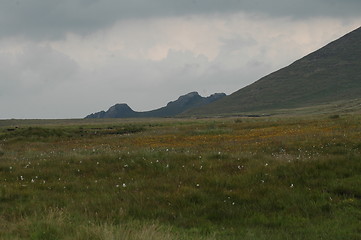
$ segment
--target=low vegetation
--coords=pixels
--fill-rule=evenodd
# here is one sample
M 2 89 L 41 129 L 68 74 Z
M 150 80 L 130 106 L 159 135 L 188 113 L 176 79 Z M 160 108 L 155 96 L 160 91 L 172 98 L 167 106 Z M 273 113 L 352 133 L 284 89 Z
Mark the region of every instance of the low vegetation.
M 85 121 L 43 123 L 29 122 L 2 121 L 0 131 L 0 239 L 140 239 L 209 239 L 359 239 L 361 228 L 359 222 L 361 218 L 361 129 L 359 115 L 328 116 L 279 119 L 275 117 L 226 119 L 126 121 L 120 120 L 99 122 Z

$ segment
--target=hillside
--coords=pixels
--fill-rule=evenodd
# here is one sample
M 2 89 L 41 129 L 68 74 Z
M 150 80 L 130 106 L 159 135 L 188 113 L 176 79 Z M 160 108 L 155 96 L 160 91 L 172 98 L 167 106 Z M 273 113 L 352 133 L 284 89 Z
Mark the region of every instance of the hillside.
M 264 77 L 252 84 L 212 104 L 187 112 L 187 115 L 228 115 L 245 113 L 250 112 L 266 112 L 276 109 L 304 107 L 330 103 L 336 101 L 357 99 L 361 97 L 361 27 L 350 33 L 284 68 Z
M 85 118 L 139 118 L 162 117 L 172 117 L 194 108 L 204 106 L 222 98 L 226 96 L 224 93 L 218 93 L 205 97 L 200 96 L 197 92 L 192 92 L 185 95 L 181 96 L 175 101 L 170 102 L 164 107 L 155 110 L 142 112 L 138 112 L 134 111 L 126 104 L 117 104 L 111 107 L 110 107 L 108 111 L 103 111 L 91 114 Z

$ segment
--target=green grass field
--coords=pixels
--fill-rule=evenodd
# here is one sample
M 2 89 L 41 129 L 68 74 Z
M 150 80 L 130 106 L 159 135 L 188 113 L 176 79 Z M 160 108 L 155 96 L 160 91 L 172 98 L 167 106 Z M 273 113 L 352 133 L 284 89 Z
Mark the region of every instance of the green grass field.
M 203 239 L 207 240 L 222 239 L 329 239 L 360 239 L 361 229 L 361 115 L 336 115 L 334 116 L 292 117 L 282 119 L 277 117 L 186 120 L 182 119 L 122 120 L 62 120 L 24 121 L 16 120 L 0 121 L 0 240 L 29 239 L 36 240 L 77 239 L 160 239 Z

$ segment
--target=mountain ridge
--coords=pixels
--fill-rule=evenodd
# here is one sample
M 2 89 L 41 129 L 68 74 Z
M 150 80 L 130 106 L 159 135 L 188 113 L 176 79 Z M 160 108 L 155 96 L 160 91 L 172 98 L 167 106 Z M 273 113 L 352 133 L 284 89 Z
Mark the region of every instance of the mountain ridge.
M 163 117 L 173 117 L 186 111 L 196 107 L 200 107 L 209 104 L 222 98 L 227 95 L 224 93 L 216 93 L 209 96 L 205 97 L 200 96 L 198 92 L 190 92 L 190 93 L 180 96 L 177 100 L 169 102 L 166 106 L 161 108 L 149 111 L 139 112 L 135 111 L 129 107 L 126 103 L 116 104 L 111 107 L 106 111 L 102 111 L 90 114 L 84 118 L 140 118 Z

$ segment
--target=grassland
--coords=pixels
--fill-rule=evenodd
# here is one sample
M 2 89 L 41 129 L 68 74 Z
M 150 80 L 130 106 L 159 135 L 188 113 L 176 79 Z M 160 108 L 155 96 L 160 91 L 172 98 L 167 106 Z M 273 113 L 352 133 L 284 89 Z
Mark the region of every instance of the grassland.
M 0 239 L 53 239 L 160 239 L 203 239 L 207 240 L 224 239 L 358 239 L 361 234 L 361 136 L 360 115 L 335 115 L 314 117 L 213 119 L 193 120 L 110 120 L 94 121 L 86 120 L 52 121 L 0 121 Z

